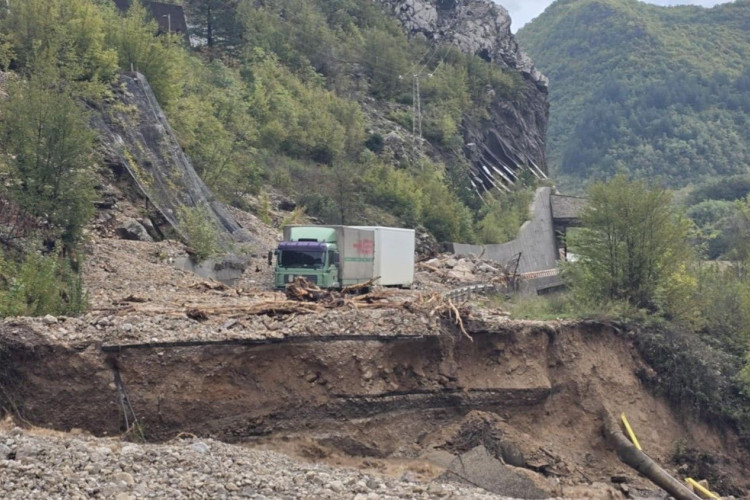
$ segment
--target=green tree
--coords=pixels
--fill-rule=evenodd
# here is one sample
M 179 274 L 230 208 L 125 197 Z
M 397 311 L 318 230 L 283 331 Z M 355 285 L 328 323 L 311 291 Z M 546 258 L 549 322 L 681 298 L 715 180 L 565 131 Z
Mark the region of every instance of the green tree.
M 160 104 L 166 106 L 181 95 L 183 83 L 185 79 L 183 72 L 185 52 L 180 48 L 180 37 L 176 35 L 172 36 L 154 36 L 157 30 L 156 23 L 148 17 L 146 9 L 138 2 L 133 2 L 126 15 L 116 18 L 107 32 L 107 44 L 116 50 L 119 67 L 126 71 L 139 71 L 146 76 Z
M 54 64 L 62 77 L 72 81 L 93 83 L 109 81 L 117 71 L 117 57 L 115 51 L 106 46 L 107 18 L 102 15 L 102 9 L 91 0 L 9 0 L 5 11 L 0 13 L 0 32 L 5 33 L 12 48 L 13 59 L 16 67 L 26 73 L 38 71 L 40 66 L 50 63 Z
M 17 82 L 11 85 L 8 98 L 0 109 L 0 142 L 3 152 L 7 154 L 8 166 L 13 182 L 10 187 L 11 195 L 29 212 L 47 220 L 67 245 L 73 245 L 80 235 L 83 227 L 93 213 L 93 199 L 94 195 L 90 172 L 95 160 L 93 145 L 94 135 L 87 122 L 87 117 L 80 104 L 69 95 L 64 85 L 56 80 L 53 73 L 36 75 L 28 82 Z
M 234 51 L 240 46 L 241 38 L 241 29 L 237 14 L 237 7 L 240 0 L 185 0 L 184 4 L 188 14 L 194 25 L 191 33 L 206 41 L 209 50 L 220 47 L 227 51 Z
M 570 244 L 571 251 L 580 257 L 574 268 L 574 285 L 584 298 L 595 301 L 624 300 L 637 307 L 670 307 L 663 302 L 671 298 L 673 303 L 680 297 L 679 288 L 693 284 L 685 275 L 692 257 L 691 249 L 688 243 L 689 227 L 685 219 L 677 215 L 672 207 L 670 192 L 660 188 L 649 188 L 644 181 L 629 181 L 622 173 L 606 183 L 598 182 L 589 187 L 588 204 L 581 216 L 583 228 L 573 234 Z

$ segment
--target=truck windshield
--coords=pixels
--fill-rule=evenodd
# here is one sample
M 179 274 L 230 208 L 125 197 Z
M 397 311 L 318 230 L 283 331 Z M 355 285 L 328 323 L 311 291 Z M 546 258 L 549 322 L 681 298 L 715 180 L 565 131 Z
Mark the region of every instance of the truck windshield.
M 280 251 L 279 263 L 281 267 L 292 268 L 321 268 L 324 266 L 325 258 L 325 253 L 320 251 L 309 251 L 287 250 Z

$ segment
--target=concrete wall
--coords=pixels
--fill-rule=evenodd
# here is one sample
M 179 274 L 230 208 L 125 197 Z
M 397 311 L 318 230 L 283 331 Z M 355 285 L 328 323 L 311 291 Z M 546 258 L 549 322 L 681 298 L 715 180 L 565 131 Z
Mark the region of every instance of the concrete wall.
M 516 239 L 502 244 L 476 245 L 453 243 L 453 252 L 458 255 L 481 255 L 485 259 L 493 260 L 506 265 L 521 252 L 521 256 L 517 273 L 523 273 L 557 268 L 557 253 L 550 202 L 551 188 L 547 187 L 538 188 L 531 206 L 532 219 L 523 224 Z

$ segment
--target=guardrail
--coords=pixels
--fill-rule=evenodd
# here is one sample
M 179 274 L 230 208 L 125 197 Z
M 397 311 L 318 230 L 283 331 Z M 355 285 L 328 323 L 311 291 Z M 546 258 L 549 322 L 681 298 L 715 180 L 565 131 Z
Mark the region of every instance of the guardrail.
M 470 285 L 454 289 L 443 293 L 442 296 L 451 300 L 466 299 L 476 293 L 508 293 L 517 290 L 517 279 L 511 279 L 506 283 L 496 283 L 478 284 Z M 543 270 L 518 274 L 517 277 L 523 280 L 530 280 L 540 278 L 551 277 L 560 275 L 558 268 Z
M 449 291 L 442 294 L 443 297 L 452 300 L 462 298 L 467 298 L 475 293 L 501 293 L 502 289 L 508 288 L 506 286 L 492 283 L 488 284 L 478 284 L 457 288 Z
M 555 276 L 559 275 L 559 269 L 554 268 L 552 269 L 523 273 L 519 275 L 524 279 L 531 279 L 547 277 Z

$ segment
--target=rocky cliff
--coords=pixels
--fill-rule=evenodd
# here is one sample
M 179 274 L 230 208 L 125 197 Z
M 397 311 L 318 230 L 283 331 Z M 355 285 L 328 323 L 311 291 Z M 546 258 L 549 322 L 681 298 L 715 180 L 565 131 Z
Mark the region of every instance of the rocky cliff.
M 548 116 L 548 79 L 537 70 L 529 57 L 522 52 L 510 30 L 511 21 L 506 9 L 488 0 L 378 0 L 398 18 L 409 36 L 422 36 L 436 44 L 452 44 L 467 54 L 476 55 L 505 69 L 519 72 L 523 78 L 521 90 L 512 102 L 495 99 L 492 103 L 488 118 L 481 120 L 464 119 L 463 128 L 466 147 L 464 152 L 472 163 L 475 180 L 486 188 L 513 180 L 518 170 L 527 169 L 538 177 L 546 176 L 545 142 Z

